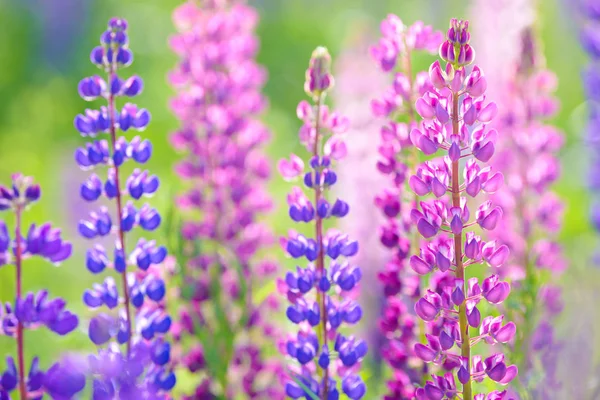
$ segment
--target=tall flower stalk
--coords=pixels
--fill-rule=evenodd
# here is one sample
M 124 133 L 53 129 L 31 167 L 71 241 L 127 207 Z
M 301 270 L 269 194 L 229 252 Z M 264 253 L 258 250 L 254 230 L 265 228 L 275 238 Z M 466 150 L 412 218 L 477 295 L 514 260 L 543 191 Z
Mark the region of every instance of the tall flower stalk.
M 304 122 L 299 133 L 300 140 L 311 156 L 307 171 L 302 159 L 296 155 L 280 161 L 279 169 L 283 177 L 289 181 L 302 175 L 305 187 L 312 193 L 308 197 L 302 188 L 294 187 L 288 196 L 289 214 L 294 222 L 311 224 L 312 234 L 308 237 L 292 231 L 284 243 L 288 255 L 297 260 L 305 259 L 309 262 L 306 267 L 297 267 L 296 272 L 288 272 L 282 285 L 291 304 L 286 311 L 288 319 L 299 326 L 299 331 L 295 337 L 290 337 L 286 343 L 286 353 L 299 364 L 290 365 L 289 377 L 286 387 L 286 395 L 294 399 L 303 398 L 337 400 L 340 394 L 336 377 L 341 378 L 341 391 L 352 400 L 364 398 L 366 391 L 366 386 L 357 374 L 360 363 L 367 351 L 366 341 L 350 336 L 346 336 L 339 331 L 342 323 L 356 324 L 362 316 L 362 309 L 353 299 L 361 277 L 360 269 L 345 259 L 358 253 L 358 243 L 344 234 L 333 230 L 325 231 L 324 222 L 331 218 L 342 218 L 349 213 L 349 205 L 340 199 L 332 201 L 328 198 L 330 189 L 337 182 L 337 176 L 332 168 L 334 162 L 344 157 L 347 150 L 341 136 L 348 128 L 347 118 L 329 110 L 324 103 L 327 94 L 334 84 L 330 71 L 331 58 L 327 50 L 320 46 L 313 52 L 306 75 L 305 91 L 313 99 L 313 104 L 303 101 L 298 105 L 297 115 Z
M 176 199 L 176 204 L 182 212 L 181 232 L 183 248 L 180 262 L 183 289 L 180 293 L 183 301 L 176 335 L 186 353 L 180 362 L 191 372 L 198 374 L 199 378 L 196 389 L 189 398 L 231 398 L 242 395 L 248 398 L 283 398 L 283 391 L 277 377 L 281 372 L 281 363 L 265 357 L 264 344 L 275 341 L 278 334 L 275 326 L 268 318 L 268 313 L 278 308 L 273 289 L 265 293 L 263 282 L 272 282 L 278 267 L 274 261 L 261 257 L 260 253 L 275 243 L 273 235 L 260 218 L 272 209 L 272 201 L 265 188 L 271 169 L 263 149 L 271 134 L 258 119 L 267 102 L 261 92 L 267 74 L 255 61 L 259 45 L 255 32 L 259 16 L 253 8 L 238 0 L 210 0 L 201 2 L 187 1 L 175 10 L 173 17 L 178 32 L 170 40 L 171 49 L 181 58 L 168 79 L 177 92 L 170 105 L 182 126 L 170 137 L 173 147 L 185 154 L 175 168 L 177 174 L 185 183 L 187 191 Z
M 45 372 L 40 369 L 38 357 L 34 357 L 28 371 L 25 362 L 25 332 L 43 326 L 55 333 L 62 336 L 72 332 L 78 325 L 78 317 L 66 309 L 66 302 L 61 298 L 50 299 L 46 290 L 24 294 L 23 289 L 24 274 L 23 269 L 25 260 L 33 256 L 39 256 L 56 265 L 70 257 L 72 250 L 71 244 L 62 239 L 60 229 L 54 228 L 48 223 L 38 226 L 32 224 L 25 235 L 23 220 L 23 213 L 42 196 L 39 185 L 33 183 L 33 179 L 16 173 L 12 178 L 11 188 L 0 185 L 0 211 L 13 211 L 15 219 L 13 241 L 5 221 L 0 221 L 0 267 L 7 265 L 14 265 L 16 295 L 14 303 L 8 302 L 0 306 L 0 334 L 13 337 L 16 343 L 17 364 L 12 356 L 6 355 L 7 368 L 0 376 L 0 399 L 18 398 L 24 400 L 31 398 L 41 398 L 45 393 L 54 398 L 70 398 L 85 387 L 85 376 L 70 368 L 64 363 L 55 363 Z M 17 396 L 11 395 L 12 391 L 17 391 Z
M 474 61 L 474 51 L 469 44 L 468 21 L 452 19 L 446 38 L 438 51 L 446 64 L 444 68 L 438 60 L 431 65 L 429 72 L 433 88 L 416 101 L 416 110 L 424 120 L 421 128 L 412 129 L 410 136 L 412 142 L 424 155 L 434 155 L 440 148 L 446 153 L 444 157 L 425 162 L 410 179 L 409 183 L 414 192 L 420 196 L 431 194 L 436 198 L 420 202 L 420 209 L 412 209 L 411 218 L 421 235 L 429 241 L 421 246 L 420 255 L 411 256 L 410 264 L 415 272 L 424 275 L 437 270 L 449 276 L 448 285 L 439 292 L 429 290 L 416 302 L 415 311 L 423 321 L 436 322 L 437 328 L 425 336 L 428 343 L 417 343 L 414 348 L 416 355 L 424 361 L 443 366 L 449 371 L 442 376 L 432 375 L 433 379 L 416 391 L 417 399 L 436 399 L 460 395 L 463 400 L 503 398 L 504 393 L 496 391 L 488 394 L 475 394 L 474 382 L 482 382 L 487 377 L 501 384 L 508 384 L 517 374 L 517 366 L 506 366 L 504 353 L 495 353 L 485 359 L 473 352 L 474 346 L 483 341 L 492 344 L 510 342 L 517 330 L 513 322 L 504 323 L 502 315 L 482 318 L 479 308 L 484 298 L 490 304 L 501 304 L 510 292 L 510 284 L 500 281 L 497 273 L 485 278 L 480 286 L 478 277 L 468 277 L 467 268 L 484 262 L 496 270 L 505 262 L 509 254 L 508 247 L 495 241 L 485 242 L 472 230 L 475 225 L 487 231 L 494 229 L 502 217 L 502 209 L 487 201 L 478 207 L 472 220 L 466 195 L 475 199 L 481 192 L 494 194 L 502 184 L 503 175 L 483 165 L 493 157 L 498 131 L 487 129 L 486 124 L 492 120 L 497 111 L 495 104 L 485 101 L 486 80 L 480 68 L 475 66 L 468 75 L 465 67 Z M 471 328 L 479 328 L 479 335 L 471 335 Z M 457 387 L 456 380 L 462 385 L 462 389 Z
M 92 310 L 106 307 L 109 311 L 96 314 L 89 322 L 88 330 L 89 338 L 98 348 L 98 354 L 90 357 L 89 371 L 92 376 L 94 398 L 127 398 L 138 395 L 166 398 L 177 381 L 170 367 L 170 343 L 164 338 L 171 326 L 171 319 L 165 309 L 165 284 L 160 266 L 167 254 L 166 247 L 157 245 L 153 240 L 139 239 L 135 246 L 126 247 L 126 234 L 137 227 L 149 232 L 158 228 L 161 222 L 159 213 L 147 204 L 137 208 L 132 201 L 155 194 L 159 186 L 159 179 L 145 170 L 135 169 L 126 179 L 122 174 L 122 165 L 131 159 L 141 165 L 151 158 L 152 148 L 151 142 L 136 136 L 129 141 L 116 133 L 145 129 L 151 119 L 148 111 L 126 102 L 118 111 L 117 100 L 124 97 L 134 97 L 142 91 L 143 81 L 138 75 L 122 80 L 117 71 L 132 64 L 133 56 L 128 46 L 127 23 L 124 19 L 112 18 L 100 39 L 101 45 L 93 49 L 90 56 L 91 61 L 105 73 L 106 79 L 96 75 L 82 79 L 78 88 L 80 96 L 88 102 L 101 98 L 107 103 L 98 110 L 89 109 L 75 118 L 74 125 L 82 136 L 92 138 L 105 133 L 109 139 L 95 140 L 75 152 L 76 163 L 84 170 L 105 168 L 108 176 L 103 180 L 95 172 L 81 185 L 80 194 L 85 201 L 93 202 L 103 198 L 113 203 L 114 212 L 103 206 L 79 222 L 78 229 L 82 237 L 93 240 L 112 235 L 116 238 L 113 251 L 107 252 L 103 245 L 97 244 L 86 252 L 86 267 L 92 274 L 99 274 L 108 269 L 115 272 L 83 294 L 83 301 Z M 132 198 L 124 204 L 125 196 Z
M 556 359 L 560 344 L 556 341 L 552 322 L 562 309 L 561 288 L 552 284 L 568 266 L 556 237 L 562 225 L 563 203 L 550 188 L 559 178 L 560 168 L 557 153 L 563 145 L 563 133 L 543 121 L 556 113 L 558 104 L 552 93 L 556 86 L 556 76 L 543 66 L 543 58 L 538 51 L 532 28 L 525 28 L 521 35 L 521 54 L 512 79 L 506 83 L 504 103 L 512 105 L 501 112 L 496 127 L 503 132 L 498 144 L 498 155 L 492 164 L 496 169 L 503 170 L 507 184 L 490 198 L 505 210 L 505 216 L 496 230 L 489 233 L 490 237 L 507 244 L 511 254 L 503 275 L 511 278 L 516 292 L 512 302 L 508 302 L 507 314 L 521 326 L 515 342 L 513 358 L 518 364 L 524 392 L 530 392 L 541 398 L 550 398 L 554 392 L 560 388 Z M 542 384 L 535 384 L 539 379 L 534 376 L 543 374 Z
M 512 281 L 514 294 L 505 305 L 507 316 L 518 323 L 520 328 L 512 345 L 512 358 L 519 367 L 519 391 L 522 398 L 555 398 L 558 394 L 560 377 L 556 374 L 558 350 L 563 346 L 555 338 L 553 321 L 562 309 L 561 289 L 554 285 L 567 265 L 556 237 L 563 220 L 563 203 L 552 191 L 552 186 L 560 175 L 560 167 L 557 155 L 563 145 L 563 133 L 545 121 L 555 115 L 559 104 L 553 95 L 556 85 L 556 76 L 547 69 L 535 35 L 535 0 L 505 0 L 490 2 L 474 1 L 473 13 L 487 23 L 478 25 L 477 40 L 483 51 L 478 51 L 478 61 L 493 78 L 488 80 L 488 93 L 494 96 L 500 111 L 492 126 L 502 132 L 497 143 L 499 155 L 493 159 L 492 166 L 504 172 L 506 184 L 490 199 L 503 208 L 505 214 L 499 228 L 489 233 L 489 237 L 501 241 L 509 247 L 511 255 L 501 274 Z
M 375 204 L 385 218 L 379 234 L 381 244 L 389 251 L 389 258 L 379 276 L 379 280 L 383 284 L 386 300 L 379 326 L 387 341 L 382 350 L 382 355 L 394 371 L 393 379 L 388 382 L 389 393 L 387 398 L 410 398 L 414 396 L 415 386 L 423 383 L 424 374 L 423 365 L 412 350 L 415 341 L 426 334 L 425 322 L 417 323 L 407 306 L 412 307 L 420 295 L 421 283 L 418 276 L 406 268 L 410 252 L 419 247 L 418 233 L 411 227 L 410 211 L 417 203 L 416 196 L 407 185 L 407 177 L 415 173 L 419 163 L 418 149 L 411 144 L 409 137 L 410 130 L 420 126 L 414 106 L 416 99 L 432 89 L 427 72 L 414 73 L 412 63 L 414 53 L 421 51 L 435 54 L 443 38 L 442 33 L 419 21 L 407 28 L 396 15 L 389 15 L 381 24 L 382 37 L 377 45 L 372 47 L 371 53 L 381 69 L 393 75 L 393 84 L 381 97 L 371 102 L 373 116 L 388 119 L 380 132 L 379 157 L 377 168 L 389 181 L 387 188 L 375 198 Z

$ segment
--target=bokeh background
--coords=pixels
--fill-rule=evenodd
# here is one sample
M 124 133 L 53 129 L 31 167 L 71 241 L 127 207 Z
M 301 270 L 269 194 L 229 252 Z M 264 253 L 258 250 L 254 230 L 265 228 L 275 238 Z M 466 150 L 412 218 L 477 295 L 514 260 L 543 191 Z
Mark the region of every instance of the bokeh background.
M 80 295 L 96 278 L 88 273 L 83 263 L 85 248 L 76 233 L 77 220 L 89 211 L 78 199 L 78 187 L 84 176 L 73 163 L 73 151 L 84 142 L 72 126 L 73 117 L 87 106 L 76 94 L 79 79 L 97 72 L 87 57 L 109 17 L 120 16 L 129 20 L 131 45 L 136 60 L 127 72 L 139 74 L 145 81 L 145 91 L 136 99 L 139 105 L 149 109 L 154 119 L 143 135 L 153 141 L 155 153 L 147 167 L 161 178 L 162 188 L 152 202 L 160 211 L 167 211 L 179 184 L 171 169 L 178 155 L 168 146 L 168 136 L 178 125 L 169 111 L 168 102 L 173 93 L 165 77 L 177 60 L 167 45 L 167 38 L 174 30 L 171 20 L 171 12 L 180 1 L 164 0 L 0 0 L 0 182 L 7 183 L 11 174 L 18 171 L 34 176 L 42 184 L 43 198 L 25 217 L 25 223 L 50 221 L 63 228 L 64 236 L 75 243 L 75 255 L 58 268 L 34 260 L 26 262 L 24 287 L 28 290 L 48 288 L 52 294 L 67 297 L 70 309 L 85 314 Z M 565 132 L 566 142 L 561 155 L 563 162 L 562 178 L 555 188 L 567 205 L 564 228 L 560 237 L 571 264 L 561 283 L 566 292 L 567 307 L 559 322 L 559 333 L 565 340 L 565 350 L 561 370 L 578 379 L 565 385 L 565 399 L 581 398 L 568 395 L 576 387 L 592 390 L 600 370 L 593 370 L 600 343 L 598 316 L 600 274 L 590 259 L 598 243 L 588 221 L 589 196 L 584 185 L 588 157 L 582 140 L 586 115 L 580 72 L 587 61 L 577 41 L 578 16 L 569 0 L 545 0 L 539 2 L 537 23 L 548 67 L 559 76 L 557 95 L 563 105 L 553 123 Z M 263 118 L 274 134 L 268 150 L 274 162 L 296 149 L 299 123 L 294 115 L 297 102 L 305 97 L 303 91 L 304 74 L 311 51 L 318 45 L 327 45 L 335 60 L 343 53 L 343 63 L 362 63 L 367 68 L 377 69 L 363 47 L 378 38 L 379 21 L 389 13 L 396 13 L 408 24 L 418 19 L 444 30 L 449 17 L 470 18 L 469 0 L 249 0 L 262 14 L 258 32 L 261 42 L 259 60 L 269 71 L 269 80 L 265 89 L 270 105 Z M 27 335 L 27 354 L 40 354 L 45 365 L 66 349 L 91 350 L 86 333 L 82 330 L 63 339 L 40 331 Z M 12 300 L 14 295 L 13 268 L 0 268 L 0 300 Z M 287 212 L 280 207 L 270 220 L 277 233 L 284 234 L 288 228 Z M 274 175 L 272 190 L 278 204 L 284 204 L 287 185 Z M 12 353 L 12 341 L 0 336 L 0 355 Z M 369 109 L 369 97 L 354 107 L 356 113 Z M 489 22 L 472 17 L 472 26 Z M 1 214 L 10 227 L 13 223 L 12 216 Z M 353 83 L 350 75 L 343 82 Z

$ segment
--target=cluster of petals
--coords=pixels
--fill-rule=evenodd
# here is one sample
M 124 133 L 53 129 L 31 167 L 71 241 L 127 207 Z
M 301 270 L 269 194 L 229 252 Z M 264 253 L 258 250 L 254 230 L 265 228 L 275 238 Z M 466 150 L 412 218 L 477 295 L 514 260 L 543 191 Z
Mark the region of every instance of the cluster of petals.
M 283 280 L 279 280 L 278 289 L 290 302 L 286 312 L 287 319 L 298 326 L 298 333 L 289 337 L 285 343 L 284 353 L 293 359 L 285 386 L 285 394 L 292 399 L 326 396 L 330 399 L 340 399 L 340 390 L 349 398 L 355 400 L 362 399 L 366 393 L 366 386 L 357 373 L 361 363 L 367 352 L 367 345 L 364 340 L 337 332 L 344 325 L 354 325 L 362 318 L 362 309 L 354 299 L 362 276 L 361 269 L 351 263 L 351 257 L 358 253 L 358 242 L 347 235 L 334 230 L 323 231 L 323 220 L 333 217 L 343 218 L 350 212 L 350 206 L 339 198 L 332 202 L 326 198 L 330 188 L 336 184 L 337 176 L 333 169 L 335 163 L 344 157 L 347 151 L 342 135 L 348 129 L 348 119 L 330 111 L 321 102 L 333 83 L 333 78 L 329 72 L 331 60 L 326 48 L 319 47 L 313 53 L 306 75 L 305 91 L 314 100 L 314 106 L 303 100 L 299 105 L 296 112 L 303 124 L 299 132 L 300 142 L 313 154 L 307 163 L 294 154 L 278 163 L 279 171 L 284 180 L 302 180 L 303 187 L 293 187 L 288 197 L 289 215 L 293 222 L 309 223 L 314 226 L 316 235 L 303 235 L 293 231 L 280 242 L 288 255 L 299 262 L 304 260 L 307 265 L 297 267 L 295 272 L 288 272 Z
M 41 187 L 33 182 L 33 178 L 14 173 L 9 188 L 0 184 L 0 212 L 13 211 L 16 215 L 15 235 L 12 239 L 7 224 L 0 220 L 0 267 L 9 264 L 17 270 L 15 283 L 17 290 L 15 301 L 0 304 L 0 335 L 11 337 L 17 349 L 18 365 L 12 356 L 6 356 L 6 369 L 0 368 L 0 399 L 9 399 L 19 396 L 11 393 L 16 390 L 23 396 L 38 398 L 48 395 L 53 398 L 72 398 L 85 387 L 85 376 L 81 371 L 71 368 L 63 361 L 52 363 L 47 371 L 40 369 L 38 356 L 33 358 L 28 370 L 24 362 L 25 338 L 26 332 L 44 327 L 56 334 L 63 336 L 72 332 L 79 326 L 79 318 L 66 307 L 66 302 L 62 297 L 50 298 L 47 290 L 22 294 L 24 267 L 24 260 L 30 257 L 37 256 L 57 265 L 71 256 L 72 244 L 62 239 L 61 230 L 48 223 L 39 226 L 32 224 L 24 237 L 22 233 L 22 213 L 30 206 L 41 198 Z M 19 382 L 22 375 L 25 381 Z
M 414 347 L 415 354 L 425 362 L 442 366 L 448 371 L 444 376 L 432 375 L 433 379 L 417 389 L 414 396 L 418 399 L 436 400 L 455 397 L 471 388 L 471 381 L 480 382 L 486 377 L 503 385 L 508 383 L 518 374 L 516 365 L 506 366 L 503 353 L 497 353 L 483 360 L 481 356 L 472 354 L 468 359 L 464 351 L 465 347 L 473 348 L 479 341 L 494 345 L 512 342 L 516 332 L 516 325 L 512 322 L 504 323 L 504 317 L 481 316 L 480 303 L 483 299 L 494 306 L 503 303 L 510 293 L 510 285 L 495 273 L 482 279 L 465 276 L 477 264 L 484 263 L 497 269 L 509 260 L 510 248 L 496 240 L 485 241 L 472 229 L 477 224 L 485 234 L 500 225 L 503 215 L 502 208 L 491 201 L 484 201 L 471 213 L 472 202 L 464 195 L 477 199 L 483 194 L 491 195 L 501 190 L 504 176 L 487 165 L 497 149 L 498 131 L 487 127 L 498 112 L 496 104 L 486 101 L 485 92 L 488 84 L 482 70 L 475 65 L 467 75 L 465 66 L 473 62 L 475 52 L 469 44 L 468 22 L 452 19 L 446 37 L 439 50 L 440 56 L 446 63 L 446 68 L 438 61 L 431 65 L 429 73 L 433 88 L 416 100 L 415 109 L 424 121 L 410 132 L 411 143 L 427 156 L 442 152 L 442 157 L 422 164 L 408 182 L 415 195 L 434 197 L 419 203 L 419 207 L 413 209 L 410 216 L 419 233 L 428 241 L 421 244 L 420 254 L 411 256 L 409 265 L 419 275 L 442 274 L 447 283 L 438 290 L 428 289 L 416 302 L 414 309 L 419 318 L 435 327 L 432 332 L 425 335 L 427 343 L 417 343 Z M 493 392 L 486 395 L 475 395 L 477 399 L 503 398 L 503 392 Z M 479 336 L 469 337 L 469 328 L 479 328 Z M 458 389 L 455 378 L 463 385 L 463 390 Z
M 222 303 L 224 307 L 238 307 L 240 291 L 244 284 L 238 270 L 240 265 L 255 279 L 254 287 L 269 281 L 277 270 L 277 264 L 268 259 L 262 259 L 260 250 L 267 248 L 275 242 L 271 231 L 261 220 L 263 215 L 271 211 L 273 201 L 265 186 L 272 170 L 263 148 L 270 138 L 270 131 L 258 119 L 268 102 L 261 92 L 266 80 L 266 70 L 255 61 L 259 46 L 256 30 L 259 15 L 254 8 L 242 1 L 233 0 L 196 2 L 189 0 L 176 7 L 171 17 L 177 32 L 170 37 L 169 45 L 179 59 L 167 78 L 177 92 L 170 101 L 170 107 L 181 126 L 169 136 L 172 147 L 182 154 L 175 167 L 175 173 L 185 183 L 186 191 L 177 197 L 176 204 L 184 213 L 181 235 L 188 244 L 209 242 L 217 245 L 223 254 L 214 255 L 211 246 L 204 247 L 187 263 L 186 278 L 194 295 L 184 299 L 175 328 L 178 332 L 179 347 L 187 346 L 186 334 L 196 337 L 196 330 L 189 321 L 199 319 L 212 329 L 218 330 L 219 321 L 204 316 L 213 313 L 211 308 L 219 305 L 204 272 L 207 268 L 220 270 L 218 281 L 224 286 Z M 232 389 L 226 396 L 281 399 L 284 395 L 277 377 L 282 364 L 266 357 L 263 346 L 274 339 L 277 331 L 269 321 L 266 313 L 277 306 L 270 296 L 261 303 L 245 305 L 251 322 L 247 323 L 241 318 L 232 317 L 229 321 L 236 333 L 229 351 L 232 355 L 226 368 L 233 371 L 229 385 Z M 202 342 L 180 350 L 191 355 L 181 358 L 182 366 L 195 373 L 202 371 L 206 377 L 197 381 L 195 392 L 184 394 L 190 398 L 210 398 L 221 395 L 215 391 L 213 382 L 221 372 L 205 361 L 206 348 L 212 344 Z M 300 220 L 309 220 L 315 214 L 304 208 L 300 198 L 289 213 Z M 264 335 L 264 340 L 245 344 L 247 335 Z M 215 341 L 226 340 L 216 336 Z M 144 193 L 144 182 L 140 181 Z
M 131 103 L 126 103 L 119 112 L 114 106 L 117 97 L 136 97 L 143 89 L 143 81 L 137 75 L 123 80 L 117 75 L 118 70 L 131 64 L 133 55 L 128 46 L 127 21 L 115 17 L 109 21 L 107 30 L 101 35 L 100 46 L 92 50 L 91 61 L 108 74 L 107 81 L 96 75 L 82 80 L 79 85 L 79 94 L 86 102 L 102 99 L 108 103 L 97 110 L 88 110 L 74 119 L 75 128 L 85 137 L 107 134 L 107 139 L 94 140 L 75 151 L 75 161 L 81 169 L 86 170 L 102 167 L 107 169 L 105 181 L 95 172 L 80 186 L 80 195 L 86 202 L 94 202 L 104 198 L 121 207 L 116 217 L 107 206 L 101 206 L 79 221 L 77 230 L 83 238 L 93 240 L 109 236 L 116 237 L 113 249 L 109 251 L 101 244 L 92 245 L 86 252 L 85 265 L 92 274 L 99 274 L 109 268 L 118 273 L 117 278 L 108 277 L 83 293 L 83 301 L 94 313 L 89 322 L 87 329 L 91 342 L 98 347 L 98 354 L 90 356 L 84 371 L 91 378 L 91 390 L 93 398 L 111 398 L 141 395 L 158 399 L 167 398 L 176 381 L 170 362 L 170 345 L 164 338 L 171 326 L 171 319 L 164 308 L 165 286 L 160 267 L 167 254 L 165 247 L 141 238 L 132 252 L 127 253 L 124 244 L 124 235 L 138 226 L 147 232 L 156 230 L 162 221 L 158 211 L 147 204 L 137 207 L 133 201 L 153 195 L 161 185 L 157 176 L 136 168 L 127 178 L 120 176 L 119 167 L 129 160 L 142 164 L 148 161 L 152 154 L 152 143 L 138 136 L 130 140 L 116 135 L 118 131 L 126 132 L 130 129 L 143 130 L 150 121 L 150 113 Z M 104 308 L 119 311 L 107 313 L 101 312 Z M 132 199 L 125 202 L 126 195 Z
M 394 370 L 394 376 L 388 383 L 387 398 L 414 398 L 414 385 L 422 380 L 419 361 L 412 352 L 413 341 L 419 334 L 413 331 L 415 323 L 412 315 L 401 302 L 396 301 L 395 296 L 402 295 L 409 304 L 417 299 L 419 291 L 419 280 L 406 266 L 410 251 L 412 236 L 417 234 L 412 227 L 408 208 L 403 206 L 408 198 L 405 186 L 410 174 L 417 168 L 410 132 L 420 126 L 414 119 L 416 99 L 427 94 L 433 87 L 426 71 L 412 72 L 410 66 L 412 55 L 418 52 L 436 54 L 444 35 L 420 21 L 406 27 L 398 16 L 390 14 L 381 23 L 381 36 L 376 44 L 370 48 L 371 55 L 381 70 L 390 74 L 392 83 L 382 94 L 371 100 L 371 114 L 385 121 L 380 131 L 377 170 L 389 180 L 389 186 L 375 197 L 375 205 L 386 219 L 380 227 L 379 238 L 381 243 L 389 253 L 389 260 L 379 274 L 385 296 L 383 312 L 379 325 L 383 335 L 381 355 Z M 440 175 L 440 180 L 444 181 L 444 177 Z

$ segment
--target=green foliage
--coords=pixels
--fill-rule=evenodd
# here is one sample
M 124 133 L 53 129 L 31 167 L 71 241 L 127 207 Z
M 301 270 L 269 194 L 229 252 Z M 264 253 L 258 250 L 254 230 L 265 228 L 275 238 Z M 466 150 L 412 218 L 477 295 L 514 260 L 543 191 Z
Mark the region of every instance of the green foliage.
M 311 389 L 308 387 L 298 378 L 294 377 L 294 381 L 309 395 L 312 400 L 320 400 L 318 394 L 313 393 Z

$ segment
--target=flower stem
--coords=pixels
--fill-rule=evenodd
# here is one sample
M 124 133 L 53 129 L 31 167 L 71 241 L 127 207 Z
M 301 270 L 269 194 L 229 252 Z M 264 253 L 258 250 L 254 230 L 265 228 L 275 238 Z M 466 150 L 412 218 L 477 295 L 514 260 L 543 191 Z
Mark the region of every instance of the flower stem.
M 118 229 L 118 245 L 126 256 L 124 234 L 122 228 L 122 205 L 121 188 L 119 180 L 119 169 L 117 165 L 113 163 L 116 191 L 117 217 Z M 128 337 L 126 345 L 127 349 L 127 356 L 129 357 L 131 349 L 131 344 L 132 326 L 130 306 L 129 291 L 127 281 L 127 274 L 125 269 L 121 274 L 123 296 L 124 298 L 124 307 L 127 321 Z M 114 155 L 116 151 L 116 126 L 115 109 L 114 111 L 115 103 L 114 96 L 111 90 L 108 99 L 108 107 L 112 153 Z M 109 74 L 109 91 L 110 89 L 110 83 L 115 70 L 111 67 Z
M 321 320 L 317 328 L 317 334 L 319 339 L 319 343 L 323 345 L 327 345 L 327 322 L 326 295 L 317 290 L 317 301 L 321 310 Z M 325 274 L 324 262 L 323 235 L 323 222 L 317 213 L 315 218 L 316 232 L 316 239 L 318 251 L 316 262 L 316 267 L 318 272 Z M 314 157 L 319 157 L 320 137 L 319 138 L 322 99 L 323 101 L 323 95 L 319 94 L 316 104 L 315 121 L 315 134 L 313 152 Z M 327 400 L 328 394 L 328 368 L 318 368 L 319 375 L 323 380 L 323 389 L 322 400 Z M 322 190 L 320 182 L 315 182 L 315 207 L 317 210 L 322 194 Z
M 22 294 L 22 242 L 21 227 L 22 223 L 21 219 L 22 213 L 22 207 L 19 205 L 15 208 L 16 222 L 15 233 L 16 247 L 15 256 L 16 278 L 16 300 L 15 309 L 21 300 Z M 25 378 L 24 349 L 24 330 L 23 323 L 19 320 L 17 324 L 17 341 L 18 363 L 19 387 L 19 391 L 21 400 L 27 400 L 27 392 Z
M 461 337 L 461 356 L 467 360 L 467 367 L 470 373 L 470 362 L 471 364 L 469 329 L 466 312 L 466 299 L 459 307 L 459 326 Z M 466 288 L 465 270 L 462 259 L 462 233 L 453 234 L 456 271 L 456 278 L 463 281 L 463 293 L 467 293 Z M 452 161 L 452 203 L 453 207 L 460 207 L 459 172 L 459 161 Z M 455 92 L 453 95 L 453 109 L 452 116 L 453 134 L 456 138 L 459 134 L 458 107 L 459 95 Z M 471 381 L 470 376 L 468 381 L 463 384 L 463 400 L 473 400 Z

